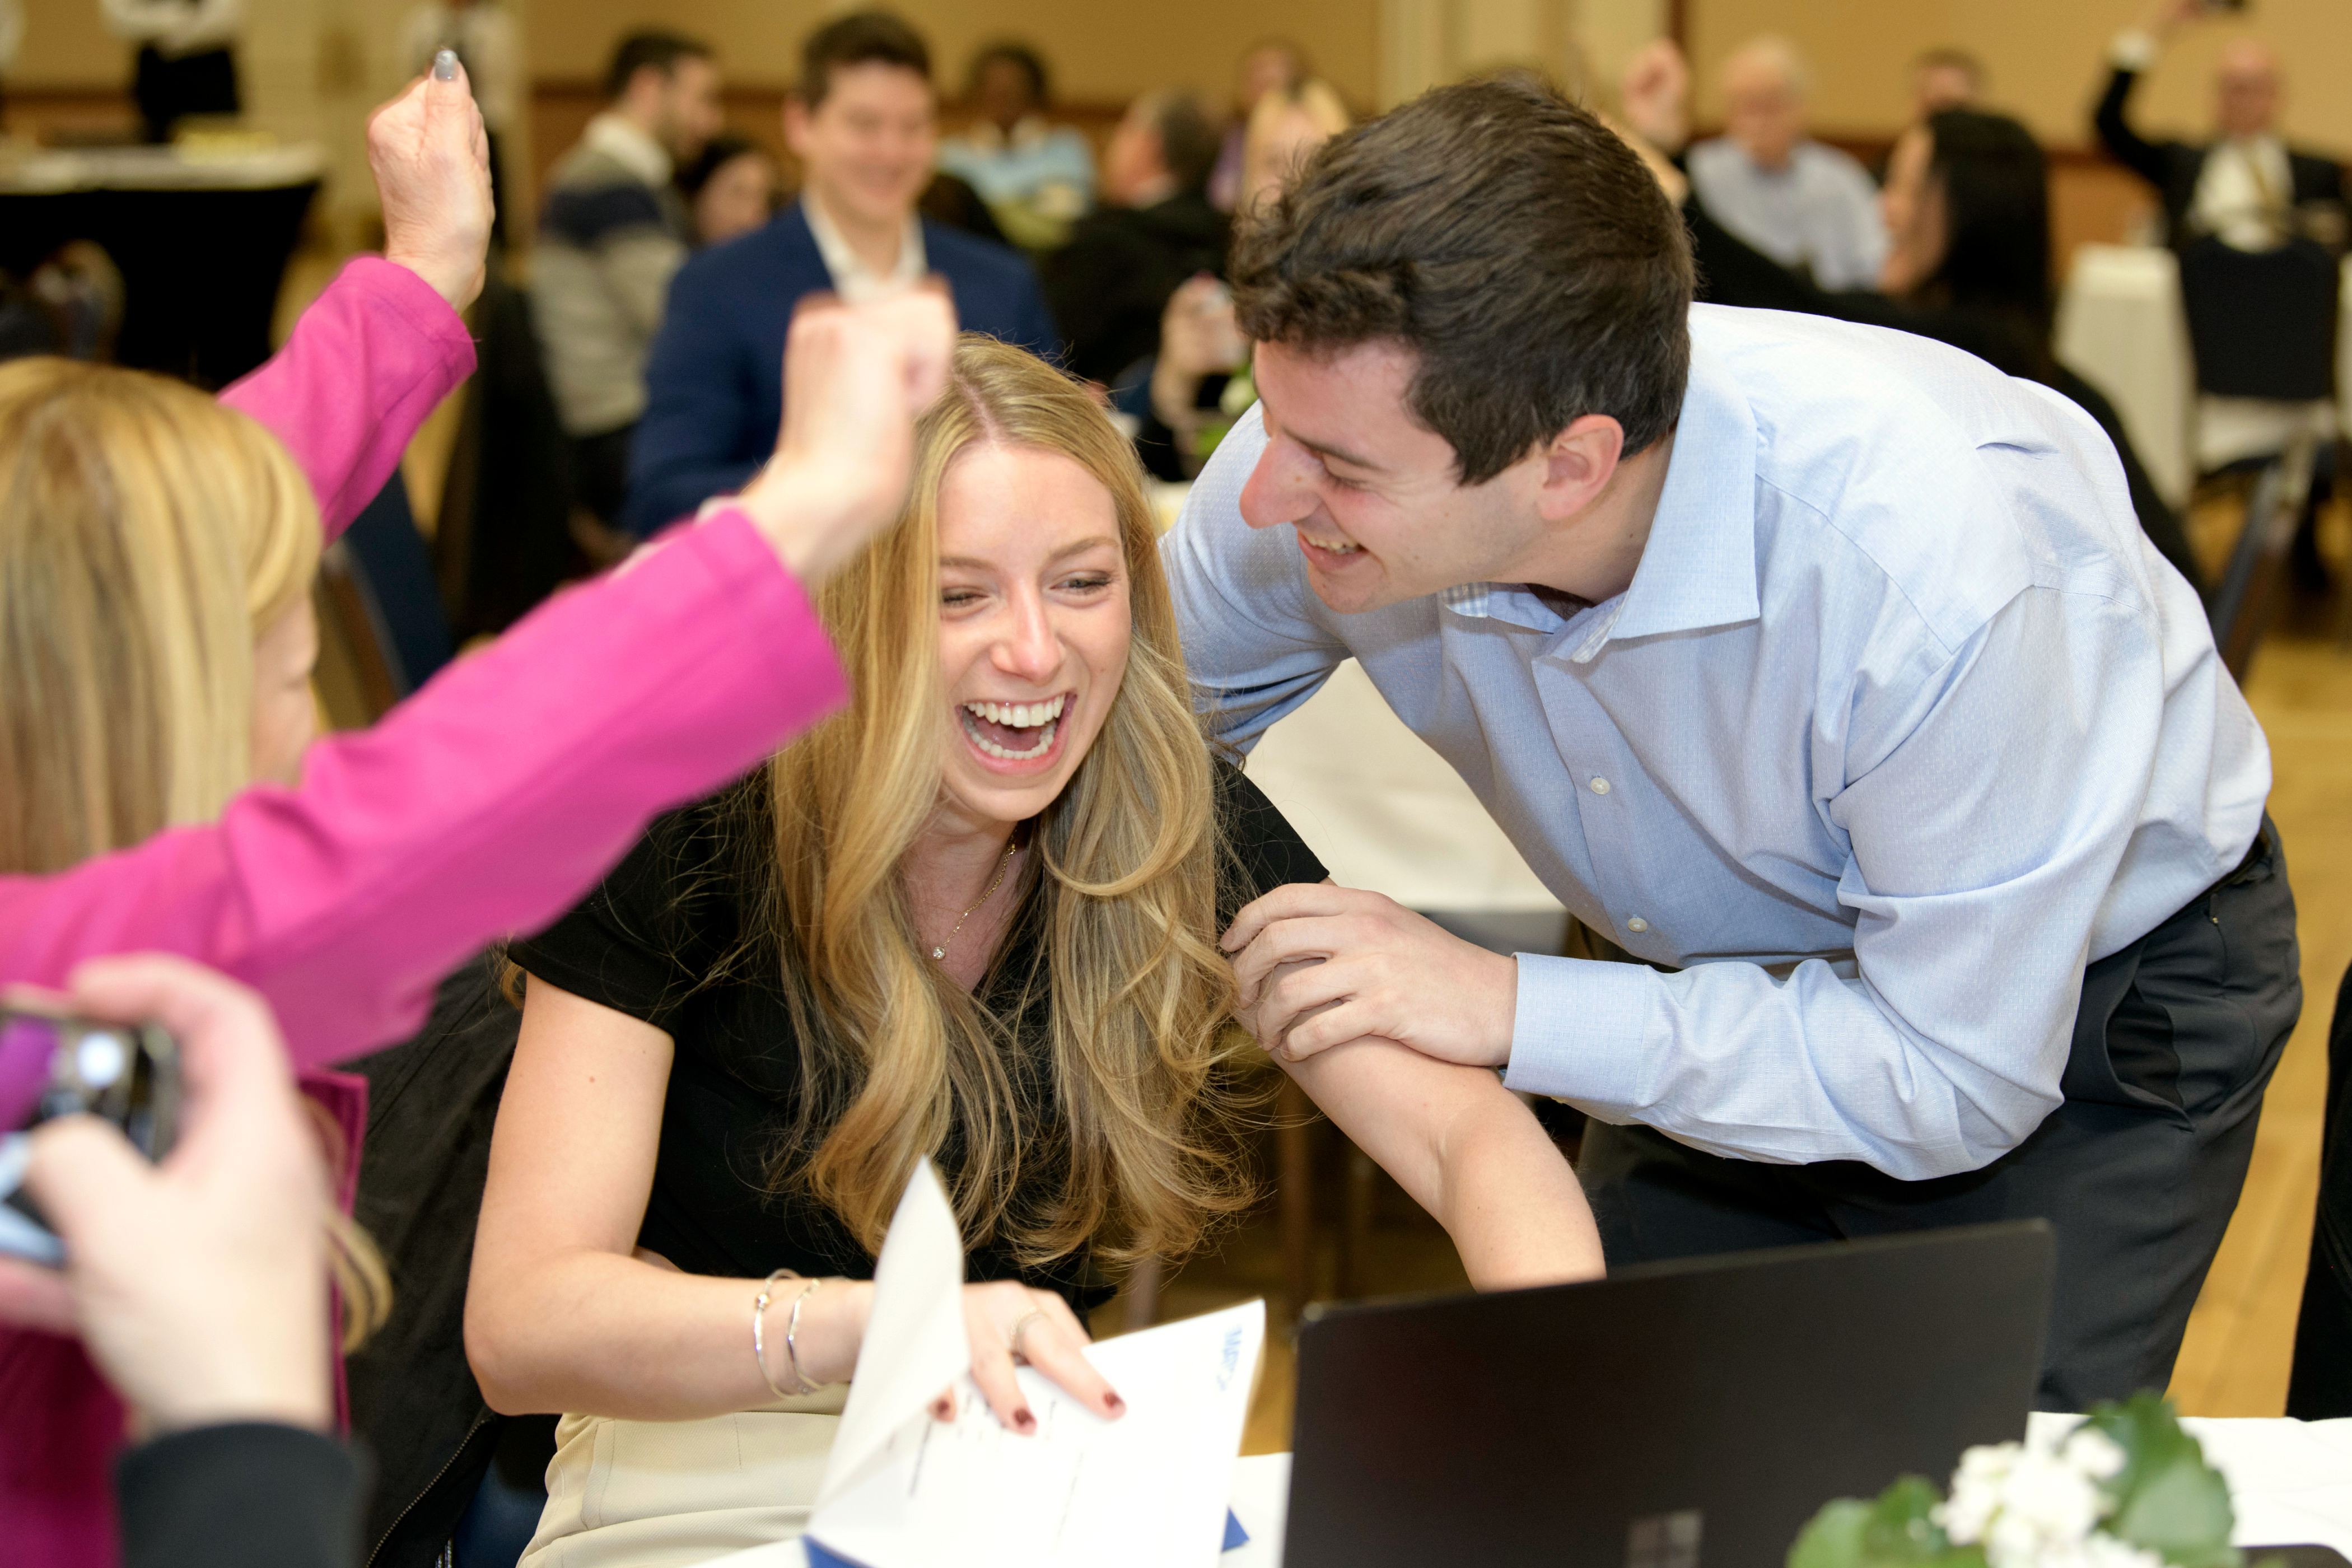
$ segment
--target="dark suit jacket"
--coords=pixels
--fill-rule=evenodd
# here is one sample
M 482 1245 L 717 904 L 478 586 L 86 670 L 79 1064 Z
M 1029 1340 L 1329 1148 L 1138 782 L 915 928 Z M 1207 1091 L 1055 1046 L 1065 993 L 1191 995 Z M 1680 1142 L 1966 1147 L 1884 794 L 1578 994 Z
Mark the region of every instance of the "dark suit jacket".
M 764 227 L 691 257 L 674 279 L 646 371 L 648 405 L 635 435 L 625 524 L 643 536 L 691 513 L 709 497 L 740 489 L 772 450 L 782 409 L 782 363 L 786 329 L 800 297 L 833 286 L 803 211 L 793 203 Z M 928 264 L 950 282 L 961 325 L 1053 358 L 1061 353 L 1060 340 L 1028 263 L 1016 253 L 924 218 L 921 228 Z
M 2193 144 L 2174 141 L 2148 142 L 2132 129 L 2126 115 L 2127 100 L 2138 79 L 2137 72 L 2115 68 L 2095 115 L 2095 128 L 2108 153 L 2156 186 L 2162 203 L 2168 242 L 2178 246 L 2193 237 L 2182 230 L 2212 144 Z M 2332 159 L 2290 149 L 2291 200 L 2297 207 L 2311 202 L 2347 202 L 2344 165 Z

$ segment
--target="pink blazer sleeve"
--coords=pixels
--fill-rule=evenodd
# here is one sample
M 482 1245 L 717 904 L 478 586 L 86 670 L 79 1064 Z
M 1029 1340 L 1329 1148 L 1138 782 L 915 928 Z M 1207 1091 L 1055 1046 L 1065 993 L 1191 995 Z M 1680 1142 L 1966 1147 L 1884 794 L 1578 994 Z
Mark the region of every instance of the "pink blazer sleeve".
M 264 365 L 221 393 L 220 401 L 255 417 L 280 439 L 308 476 L 320 509 L 327 540 L 334 540 L 383 488 L 423 420 L 476 368 L 475 348 L 458 314 L 416 274 L 377 257 L 353 259 L 299 320 L 287 345 Z
M 276 1006 L 299 1067 L 341 1059 L 413 1031 L 427 1011 L 435 981 L 485 943 L 547 923 L 589 890 L 658 811 L 709 792 L 749 769 L 843 700 L 846 687 L 807 598 L 740 512 L 723 511 L 608 577 L 558 595 L 481 653 L 457 662 L 371 730 L 331 736 L 310 751 L 299 789 L 257 786 L 237 796 L 216 825 L 183 829 L 47 878 L 0 878 L 0 980 L 56 984 L 80 958 L 119 951 L 163 950 L 192 956 L 257 987 Z M 42 1063 L 0 1057 L 0 1126 L 27 1110 Z

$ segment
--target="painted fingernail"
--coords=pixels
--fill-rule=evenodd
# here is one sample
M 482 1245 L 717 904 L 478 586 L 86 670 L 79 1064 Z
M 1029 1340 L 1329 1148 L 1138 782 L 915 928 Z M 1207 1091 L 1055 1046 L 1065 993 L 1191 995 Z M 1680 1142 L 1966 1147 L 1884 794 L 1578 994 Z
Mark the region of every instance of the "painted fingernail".
M 1024 1407 L 1016 1411 L 1014 1416 L 1014 1427 L 1024 1434 L 1034 1431 L 1037 1424 L 1034 1414 L 1028 1409 Z
M 435 55 L 432 73 L 435 79 L 442 81 L 452 81 L 456 79 L 458 65 L 458 57 L 454 49 L 443 48 Z
M 1106 1392 L 1106 1405 L 1113 1415 L 1124 1414 L 1127 1405 L 1123 1398 L 1115 1392 Z
M 950 1421 L 953 1417 L 953 1405 L 950 1398 L 943 1395 L 933 1402 L 930 1407 L 930 1413 L 935 1419 L 943 1422 Z

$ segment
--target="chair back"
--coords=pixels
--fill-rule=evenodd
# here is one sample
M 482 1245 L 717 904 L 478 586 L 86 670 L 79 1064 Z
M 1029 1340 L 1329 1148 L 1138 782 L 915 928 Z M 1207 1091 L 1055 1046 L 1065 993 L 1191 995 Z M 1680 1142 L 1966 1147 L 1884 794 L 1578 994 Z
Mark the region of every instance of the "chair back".
M 2326 247 L 2308 237 L 2296 237 L 2272 250 L 2248 253 L 2210 236 L 2186 246 L 2180 256 L 2181 287 L 2199 389 L 2210 395 L 2292 402 L 2330 399 L 2336 393 L 2336 335 L 2342 278 L 2340 265 Z

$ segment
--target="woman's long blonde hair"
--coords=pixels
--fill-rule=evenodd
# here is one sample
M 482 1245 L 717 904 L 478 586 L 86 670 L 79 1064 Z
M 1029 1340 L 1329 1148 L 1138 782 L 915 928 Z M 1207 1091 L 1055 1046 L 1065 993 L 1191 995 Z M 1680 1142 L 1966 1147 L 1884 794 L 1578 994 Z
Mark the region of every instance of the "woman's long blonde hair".
M 0 816 L 0 873 L 47 873 L 141 841 L 167 827 L 212 820 L 250 779 L 255 638 L 309 591 L 320 554 L 320 519 L 306 477 L 258 424 L 185 385 L 140 373 L 37 357 L 0 365 L 0 773 L 9 795 Z
M 1028 353 L 970 337 L 958 349 L 948 387 L 919 424 L 913 490 L 901 521 L 823 590 L 818 606 L 856 692 L 851 707 L 780 752 L 764 775 L 773 847 L 764 930 L 777 936 L 803 1067 L 804 1095 L 770 1173 L 775 1186 L 805 1188 L 833 1209 L 867 1248 L 877 1248 L 917 1156 L 942 1153 L 968 1242 L 995 1237 L 1033 1264 L 1088 1248 L 1106 1263 L 1189 1250 L 1212 1219 L 1244 1205 L 1251 1188 L 1233 1144 L 1244 1100 L 1223 1035 L 1234 996 L 1228 965 L 1215 946 L 1223 850 L 1208 749 L 1195 716 L 1139 469 L 1130 447 L 1079 386 Z M 940 500 L 945 473 L 965 449 L 982 444 L 1040 448 L 1074 458 L 1110 491 L 1129 580 L 1132 637 L 1122 682 L 1099 735 L 1062 795 L 1034 822 L 1023 916 L 1035 923 L 1037 963 L 1017 981 L 1023 1005 L 994 1017 L 924 955 L 899 866 L 940 802 L 948 699 L 940 662 Z M 1017 1025 L 1039 1003 L 1051 1016 L 1042 1041 Z
M 0 815 L 0 874 L 51 873 L 177 826 L 212 821 L 250 779 L 255 640 L 309 593 L 320 553 L 320 521 L 308 480 L 281 446 L 256 422 L 179 382 L 49 357 L 0 363 L 0 778 L 8 793 Z M 340 1212 L 325 1217 L 349 1350 L 383 1321 L 392 1302 L 387 1270 L 367 1234 Z M 320 1112 L 331 1166 L 349 1156 Z

